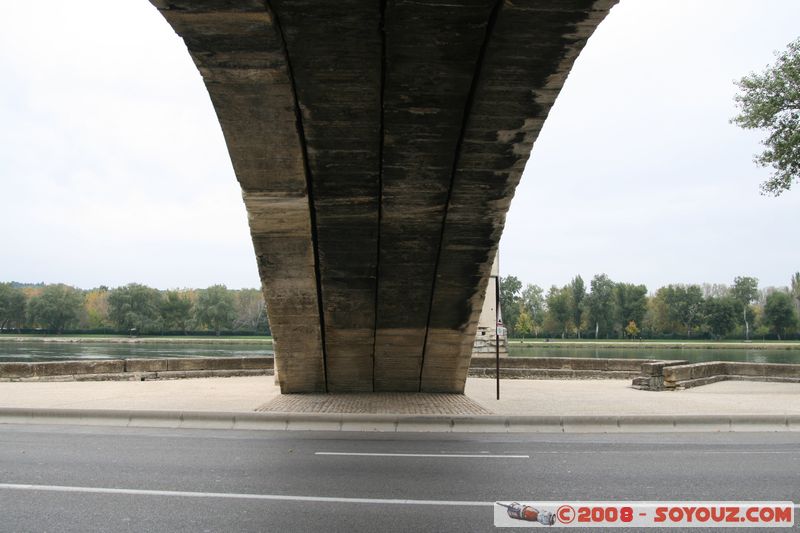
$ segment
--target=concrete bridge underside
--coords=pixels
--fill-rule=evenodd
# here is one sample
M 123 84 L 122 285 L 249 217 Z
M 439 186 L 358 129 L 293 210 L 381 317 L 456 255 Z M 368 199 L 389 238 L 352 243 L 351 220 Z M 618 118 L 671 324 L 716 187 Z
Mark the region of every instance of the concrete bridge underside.
M 211 96 L 243 194 L 275 343 L 276 365 L 282 392 L 390 391 L 463 392 L 479 314 L 509 204 L 537 135 L 581 48 L 616 0 L 151 0 L 186 44 Z

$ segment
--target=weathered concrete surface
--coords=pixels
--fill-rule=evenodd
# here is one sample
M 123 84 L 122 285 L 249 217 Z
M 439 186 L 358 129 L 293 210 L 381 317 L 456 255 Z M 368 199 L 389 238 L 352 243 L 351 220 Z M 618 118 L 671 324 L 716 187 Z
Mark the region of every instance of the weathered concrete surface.
M 642 365 L 641 375 L 633 379 L 633 387 L 643 390 L 678 390 L 697 387 L 723 381 L 758 381 L 792 383 L 800 383 L 800 364 L 755 363 L 745 362 L 718 361 L 695 363 L 672 361 L 661 361 Z
M 252 375 L 273 374 L 274 357 L 196 357 L 194 358 L 182 358 L 90 360 L 35 362 L 0 362 L 0 382 L 11 381 L 107 381 L 171 379 L 217 376 Z
M 204 80 L 218 116 L 243 193 L 274 337 L 278 378 L 283 392 L 393 391 L 463 392 L 475 333 L 491 267 L 510 201 L 537 135 L 582 46 L 616 0 L 459 0 L 444 3 L 430 0 L 266 0 L 150 0 L 183 39 Z

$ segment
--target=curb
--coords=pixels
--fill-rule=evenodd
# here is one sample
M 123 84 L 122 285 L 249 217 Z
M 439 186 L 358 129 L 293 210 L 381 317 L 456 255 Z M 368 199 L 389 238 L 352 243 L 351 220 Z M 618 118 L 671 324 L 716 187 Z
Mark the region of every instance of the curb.
M 657 432 L 800 432 L 800 415 L 648 415 L 580 416 L 416 415 L 223 412 L 140 410 L 63 409 L 0 408 L 0 424 L 50 424 L 69 425 L 198 429 L 323 431 L 479 433 L 634 433 Z

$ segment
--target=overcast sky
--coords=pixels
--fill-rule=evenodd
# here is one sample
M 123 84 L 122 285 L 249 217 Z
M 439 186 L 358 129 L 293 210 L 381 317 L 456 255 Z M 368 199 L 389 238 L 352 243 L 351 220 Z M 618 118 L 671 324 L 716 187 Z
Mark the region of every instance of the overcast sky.
M 501 248 L 501 272 L 544 287 L 566 284 L 577 273 L 588 279 L 603 271 L 615 280 L 646 284 L 652 290 L 669 283 L 730 283 L 737 274 L 759 277 L 762 286 L 787 284 L 791 273 L 800 270 L 797 230 L 800 219 L 800 187 L 778 198 L 760 196 L 758 185 L 769 173 L 751 163 L 762 135 L 740 130 L 727 122 L 735 114 L 733 81 L 774 61 L 773 53 L 800 35 L 800 3 L 796 0 L 622 0 L 598 29 L 579 58 L 539 138 L 511 208 Z M 39 0 L 0 4 L 0 281 L 63 282 L 85 288 L 139 282 L 160 288 L 201 287 L 221 282 L 232 288 L 259 286 L 243 205 L 219 126 L 202 82 L 181 41 L 147 0 Z

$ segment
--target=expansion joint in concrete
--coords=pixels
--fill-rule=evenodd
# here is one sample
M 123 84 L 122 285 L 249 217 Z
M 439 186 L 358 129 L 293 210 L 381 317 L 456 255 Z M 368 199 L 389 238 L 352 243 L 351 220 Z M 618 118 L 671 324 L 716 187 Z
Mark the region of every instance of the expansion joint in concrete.
M 326 333 L 325 324 L 318 239 L 318 233 L 313 182 L 313 178 L 309 162 L 307 142 L 295 77 L 290 54 L 280 18 L 276 10 L 272 8 L 270 0 L 264 0 L 264 8 L 271 16 L 280 39 L 282 51 L 285 57 L 289 81 L 291 88 L 297 131 L 302 155 L 302 159 L 306 182 L 306 187 L 309 209 L 310 228 L 314 260 L 314 265 L 322 356 L 323 360 L 323 376 L 325 388 L 325 392 L 328 392 Z
M 378 162 L 378 219 L 376 245 L 376 256 L 374 298 L 374 324 L 372 354 L 372 390 L 375 391 L 375 374 L 378 328 L 379 304 L 379 292 L 381 256 L 381 230 L 383 214 L 383 159 L 385 136 L 385 96 L 387 69 L 387 50 L 386 27 L 385 29 L 387 0 L 380 0 L 380 24 L 379 29 L 381 40 L 380 118 L 379 131 Z
M 433 307 L 440 263 L 443 249 L 448 216 L 461 152 L 477 88 L 481 75 L 485 56 L 497 19 L 499 12 L 504 0 L 496 0 L 487 20 L 484 37 L 476 61 L 472 79 L 465 103 L 459 134 L 455 148 L 445 205 L 440 231 L 438 248 L 434 265 L 432 284 L 428 309 L 428 315 L 422 349 L 422 356 L 420 364 L 419 387 L 419 392 L 423 392 L 423 379 L 428 341 L 432 321 Z

